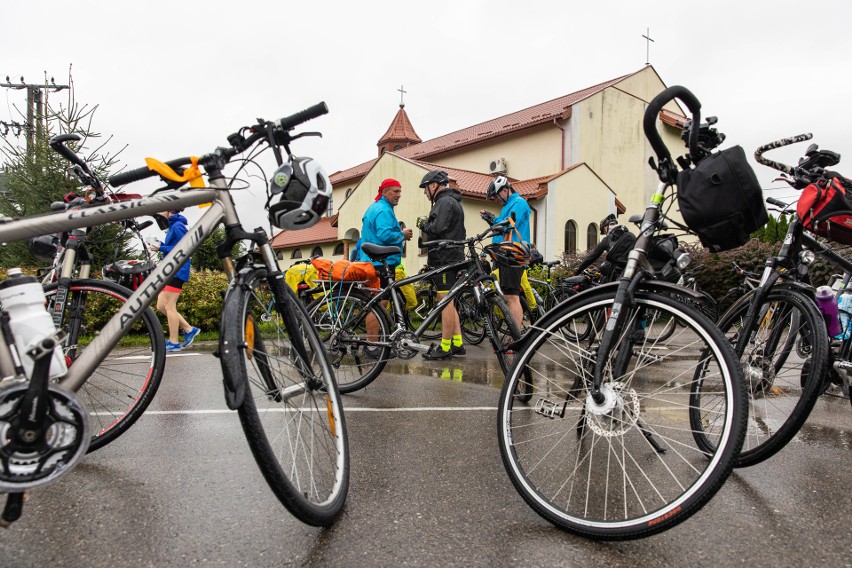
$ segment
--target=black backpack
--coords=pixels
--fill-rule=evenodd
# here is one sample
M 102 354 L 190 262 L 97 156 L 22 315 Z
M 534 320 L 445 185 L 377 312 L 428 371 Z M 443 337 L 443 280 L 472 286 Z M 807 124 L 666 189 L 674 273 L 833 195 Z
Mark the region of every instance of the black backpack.
M 632 249 L 637 239 L 625 226 L 618 226 L 607 236 L 612 242 L 607 252 L 606 260 L 618 268 L 622 269 L 625 267 L 629 253 Z
M 702 245 L 714 252 L 720 252 L 741 246 L 749 240 L 751 233 L 766 224 L 769 218 L 763 202 L 762 191 L 754 172 L 747 162 L 745 154 L 741 146 L 735 146 L 705 157 L 695 168 L 681 171 L 677 179 L 679 208 L 684 221 L 689 228 L 699 236 Z

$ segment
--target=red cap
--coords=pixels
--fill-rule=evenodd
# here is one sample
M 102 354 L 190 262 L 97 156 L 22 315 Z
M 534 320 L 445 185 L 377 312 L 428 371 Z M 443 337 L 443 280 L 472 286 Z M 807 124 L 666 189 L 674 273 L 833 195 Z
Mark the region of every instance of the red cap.
M 377 195 L 374 201 L 378 201 L 382 196 L 383 191 L 388 188 L 395 187 L 401 187 L 401 183 L 396 180 L 391 178 L 387 178 L 379 186 Z

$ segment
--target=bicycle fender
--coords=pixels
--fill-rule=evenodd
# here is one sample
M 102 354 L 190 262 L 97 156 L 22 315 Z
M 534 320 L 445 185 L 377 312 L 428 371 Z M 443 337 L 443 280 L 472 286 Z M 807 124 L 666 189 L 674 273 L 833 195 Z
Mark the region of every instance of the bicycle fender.
M 240 376 L 246 376 L 247 371 L 245 365 L 245 361 L 241 354 L 239 347 L 229 337 L 236 334 L 227 330 L 228 325 L 239 321 L 238 313 L 229 313 L 237 311 L 238 307 L 234 301 L 228 301 L 233 297 L 233 293 L 243 286 L 245 282 L 245 277 L 249 270 L 245 268 L 237 275 L 226 293 L 222 318 L 220 323 L 219 344 L 218 352 L 222 369 L 225 400 L 229 410 L 237 410 L 243 403 L 246 390 L 245 382 L 240 380 Z

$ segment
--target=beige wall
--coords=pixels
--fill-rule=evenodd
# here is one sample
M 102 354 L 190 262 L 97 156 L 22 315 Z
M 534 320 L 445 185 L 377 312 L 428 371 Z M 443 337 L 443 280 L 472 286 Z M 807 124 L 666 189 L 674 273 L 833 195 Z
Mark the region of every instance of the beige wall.
M 507 162 L 507 175 L 512 178 L 522 180 L 551 175 L 561 170 L 562 131 L 551 123 L 518 135 L 500 138 L 492 143 L 479 145 L 450 155 L 429 157 L 429 161 L 448 167 L 468 170 L 488 174 L 490 162 L 497 158 L 505 158 Z
M 307 244 L 296 247 L 291 247 L 284 249 L 279 249 L 275 251 L 279 259 L 279 267 L 283 270 L 285 270 L 297 261 L 306 259 L 312 257 L 312 251 L 317 247 L 322 248 L 322 257 L 338 260 L 344 257 L 341 255 L 332 255 L 338 243 L 324 243 L 322 244 Z M 301 250 L 301 259 L 293 259 L 292 255 L 295 249 Z

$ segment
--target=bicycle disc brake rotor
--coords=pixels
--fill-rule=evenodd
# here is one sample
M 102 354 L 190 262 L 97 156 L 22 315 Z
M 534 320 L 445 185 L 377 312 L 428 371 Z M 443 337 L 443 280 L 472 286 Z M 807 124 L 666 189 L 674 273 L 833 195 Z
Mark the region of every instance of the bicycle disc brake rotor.
M 392 344 L 392 348 L 397 357 L 404 360 L 412 359 L 417 353 L 417 351 L 413 349 L 402 347 L 402 341 L 407 340 L 412 343 L 419 343 L 419 340 L 413 332 L 404 331 L 394 338 Z
M 42 439 L 30 444 L 19 444 L 14 439 L 15 426 L 20 420 L 20 404 L 28 388 L 28 383 L 20 382 L 0 387 L 0 492 L 21 492 L 53 482 L 76 465 L 86 452 L 90 441 L 88 413 L 73 393 L 51 384 L 48 389 L 49 401 L 46 419 L 47 427 Z
M 586 424 L 599 436 L 610 438 L 623 435 L 629 431 L 637 422 L 640 410 L 639 398 L 635 391 L 626 387 L 622 382 L 602 385 L 601 392 L 605 398 L 602 404 L 595 403 L 591 393 L 586 398 Z

